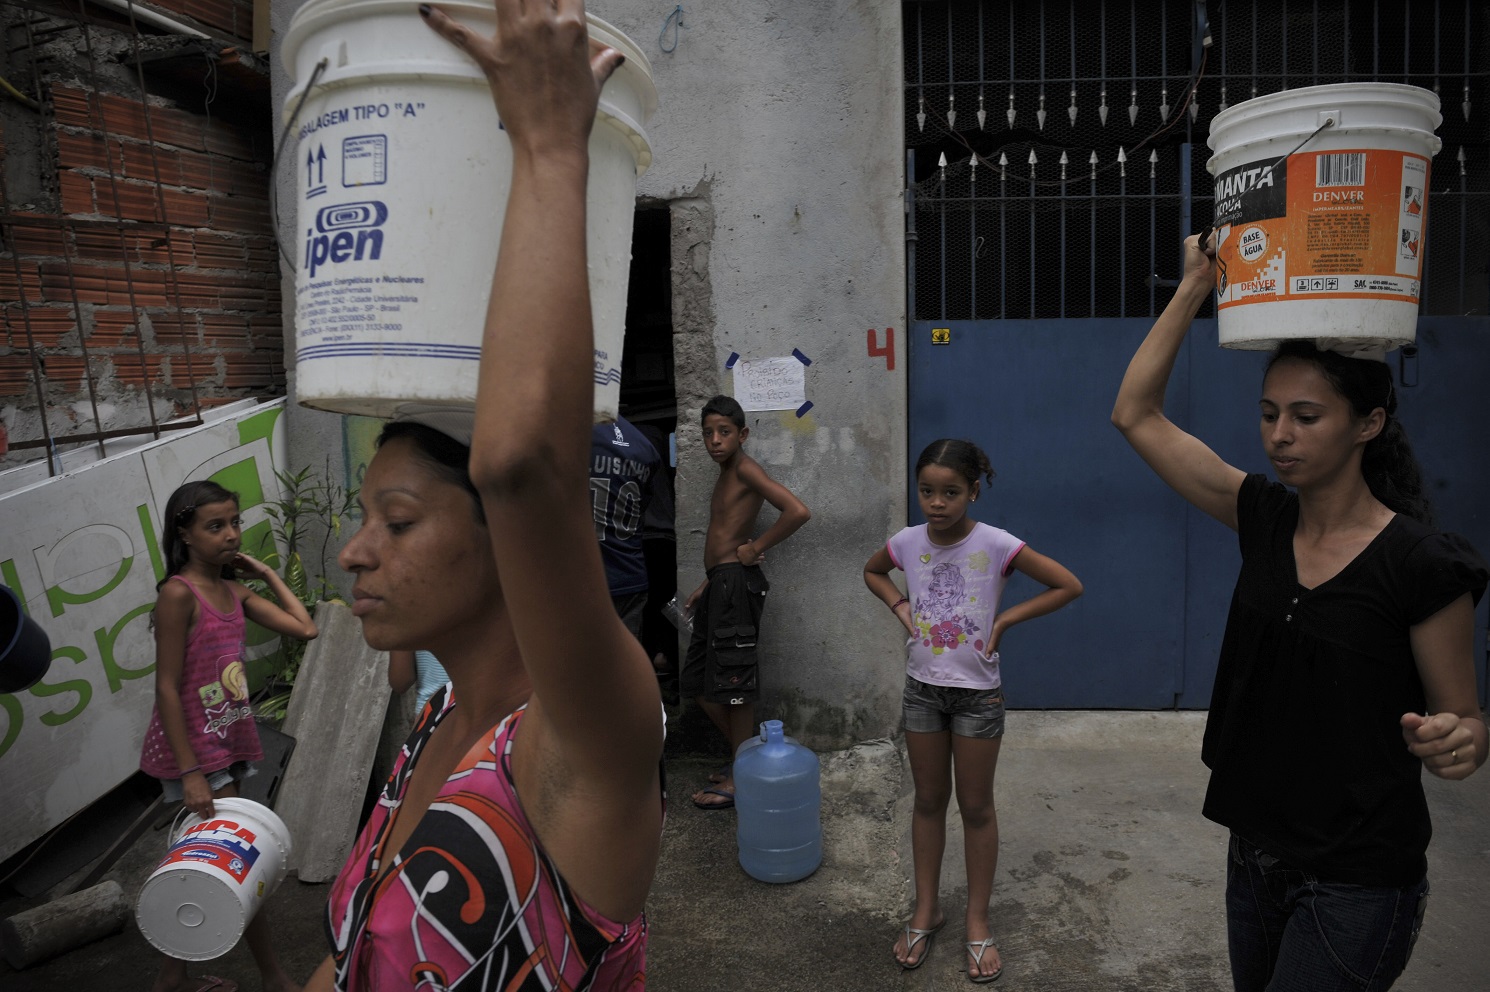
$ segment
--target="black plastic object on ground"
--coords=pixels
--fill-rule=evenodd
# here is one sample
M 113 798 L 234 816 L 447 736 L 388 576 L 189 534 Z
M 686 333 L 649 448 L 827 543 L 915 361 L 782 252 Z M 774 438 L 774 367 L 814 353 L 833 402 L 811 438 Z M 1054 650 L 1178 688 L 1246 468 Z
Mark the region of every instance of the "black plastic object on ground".
M 18 597 L 9 587 L 0 585 L 0 693 L 12 693 L 21 691 L 37 683 L 47 672 L 51 659 L 50 640 L 45 631 L 26 614 Z

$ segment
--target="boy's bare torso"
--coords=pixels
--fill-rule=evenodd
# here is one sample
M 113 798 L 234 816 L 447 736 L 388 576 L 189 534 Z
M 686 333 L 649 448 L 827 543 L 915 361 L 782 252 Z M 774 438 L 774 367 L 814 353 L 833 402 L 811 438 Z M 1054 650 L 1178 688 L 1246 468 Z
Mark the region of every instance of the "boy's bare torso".
M 705 568 L 712 568 L 719 564 L 738 560 L 738 549 L 752 538 L 758 514 L 764 501 L 763 496 L 745 483 L 740 474 L 743 463 L 754 464 L 745 453 L 740 452 L 727 464 L 722 466 L 711 497 L 710 521 L 706 537 L 705 554 Z

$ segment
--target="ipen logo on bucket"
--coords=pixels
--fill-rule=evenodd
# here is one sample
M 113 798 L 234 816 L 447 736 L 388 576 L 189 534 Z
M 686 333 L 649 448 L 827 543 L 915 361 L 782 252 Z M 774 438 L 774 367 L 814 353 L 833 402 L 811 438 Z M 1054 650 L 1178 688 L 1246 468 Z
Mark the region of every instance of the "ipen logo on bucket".
M 312 278 L 324 264 L 380 259 L 384 232 L 380 229 L 388 216 L 387 206 L 382 201 L 362 201 L 324 207 L 316 213 L 314 228 L 308 229 L 303 263 Z

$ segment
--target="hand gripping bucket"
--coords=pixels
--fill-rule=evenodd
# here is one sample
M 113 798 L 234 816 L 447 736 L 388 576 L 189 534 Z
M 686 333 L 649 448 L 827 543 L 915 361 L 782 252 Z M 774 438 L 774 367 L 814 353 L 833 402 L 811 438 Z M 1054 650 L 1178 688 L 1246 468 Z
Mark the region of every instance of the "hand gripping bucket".
M 291 848 L 290 834 L 282 820 L 269 808 L 245 798 L 214 799 L 214 816 L 207 821 L 190 814 L 178 831 L 173 824 L 172 841 L 166 855 L 142 887 L 135 912 L 140 930 L 151 944 L 170 957 L 193 962 L 218 958 L 235 946 L 250 921 L 285 877 Z
M 281 228 L 285 251 L 296 259 L 296 390 L 302 405 L 343 413 L 395 418 L 401 411 L 473 405 L 486 308 L 511 178 L 511 146 L 498 124 L 489 85 L 476 63 L 424 25 L 412 0 L 308 0 L 291 19 L 280 56 L 295 85 L 283 105 L 287 134 L 282 157 L 297 173 L 297 225 Z M 587 246 L 593 321 L 596 420 L 617 416 L 636 179 L 652 162 L 644 125 L 657 106 L 649 63 L 639 48 L 612 26 L 591 16 L 589 36 L 624 53 L 626 61 L 605 85 L 590 142 Z M 478 32 L 493 34 L 496 19 L 490 0 L 448 0 L 440 9 Z
M 1308 338 L 1341 351 L 1382 351 L 1414 341 L 1420 296 L 1430 161 L 1442 145 L 1434 131 L 1441 122 L 1438 97 L 1429 90 L 1407 85 L 1372 82 L 1318 86 L 1282 91 L 1235 105 L 1214 117 L 1208 142 L 1214 153 L 1206 165 L 1215 179 L 1218 335 L 1223 348 L 1268 349 L 1284 338 Z

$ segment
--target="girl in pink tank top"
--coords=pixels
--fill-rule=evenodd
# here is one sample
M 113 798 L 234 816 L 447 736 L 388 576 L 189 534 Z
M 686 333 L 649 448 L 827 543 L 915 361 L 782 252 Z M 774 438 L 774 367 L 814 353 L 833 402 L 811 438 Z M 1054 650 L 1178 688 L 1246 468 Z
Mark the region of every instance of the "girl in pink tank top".
M 159 585 L 154 617 L 156 645 L 156 701 L 142 749 L 141 769 L 162 781 L 168 799 L 182 798 L 186 809 L 205 819 L 214 815 L 213 799 L 237 795 L 234 766 L 262 758 L 242 653 L 246 618 L 280 634 L 310 640 L 318 634 L 311 616 L 273 569 L 240 551 L 241 531 L 237 496 L 212 481 L 184 483 L 168 500 L 161 530 L 167 576 Z M 262 975 L 265 990 L 297 990 L 274 953 L 263 911 L 247 926 L 246 937 Z M 186 963 L 163 955 L 153 992 L 199 987 L 200 982 L 188 982 Z M 234 579 L 240 569 L 266 582 L 281 606 L 261 597 Z

